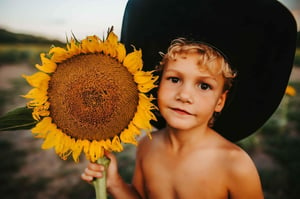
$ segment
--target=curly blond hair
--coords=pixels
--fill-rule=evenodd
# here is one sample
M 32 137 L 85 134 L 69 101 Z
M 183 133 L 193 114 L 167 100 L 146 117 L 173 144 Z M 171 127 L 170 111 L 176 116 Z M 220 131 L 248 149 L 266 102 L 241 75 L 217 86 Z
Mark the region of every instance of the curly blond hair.
M 199 54 L 198 59 L 198 64 L 200 68 L 206 70 L 212 74 L 217 75 L 222 73 L 225 81 L 223 90 L 224 92 L 230 89 L 232 86 L 233 81 L 237 74 L 237 72 L 232 69 L 227 61 L 222 54 L 212 47 L 207 44 L 203 43 L 196 42 L 190 41 L 184 38 L 179 38 L 172 41 L 170 46 L 166 54 L 159 52 L 163 56 L 162 60 L 157 67 L 157 69 L 161 74 L 166 64 L 171 60 L 175 60 L 179 56 L 186 54 L 195 53 Z

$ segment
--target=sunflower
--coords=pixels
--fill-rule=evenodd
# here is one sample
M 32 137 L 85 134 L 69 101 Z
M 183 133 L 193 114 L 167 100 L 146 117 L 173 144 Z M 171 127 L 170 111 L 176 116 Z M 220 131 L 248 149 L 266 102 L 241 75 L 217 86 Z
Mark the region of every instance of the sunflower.
M 96 36 L 89 36 L 79 42 L 74 36 L 67 43 L 66 48 L 56 47 L 51 48 L 47 54 L 43 53 L 40 55 L 42 64 L 35 65 L 39 71 L 30 76 L 22 75 L 33 88 L 23 97 L 30 99 L 27 104 L 28 108 L 33 109 L 32 116 L 37 122 L 36 126 L 30 130 L 35 137 L 44 139 L 42 149 L 54 148 L 56 153 L 63 159 L 67 159 L 71 154 L 75 162 L 79 161 L 80 154 L 84 153 L 89 161 L 94 162 L 103 156 L 105 150 L 119 152 L 123 150 L 123 143 L 137 144 L 136 136 L 140 135 L 141 130 L 145 130 L 151 138 L 151 127 L 150 120 L 156 120 L 152 110 L 157 108 L 152 104 L 153 96 L 147 94 L 154 86 L 158 77 L 153 75 L 153 71 L 143 71 L 142 52 L 133 47 L 133 52 L 126 54 L 125 46 L 121 43 L 111 29 L 108 33 L 107 38 L 102 40 Z

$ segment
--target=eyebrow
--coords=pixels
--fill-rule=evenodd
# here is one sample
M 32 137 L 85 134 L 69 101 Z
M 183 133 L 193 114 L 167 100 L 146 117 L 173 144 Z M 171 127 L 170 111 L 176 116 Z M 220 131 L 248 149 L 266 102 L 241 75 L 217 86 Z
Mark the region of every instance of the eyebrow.
M 218 82 L 214 76 L 209 75 L 205 75 L 199 76 L 197 75 L 196 79 L 201 80 L 206 79 L 210 79 L 208 80 L 213 81 L 217 84 L 218 84 Z M 181 75 L 182 73 L 180 71 L 170 68 L 172 69 L 168 69 L 164 70 L 164 73 L 173 73 Z
M 164 72 L 170 72 L 182 74 L 182 72 L 178 70 L 172 69 L 165 69 Z M 212 75 L 201 75 L 197 77 L 201 77 L 206 78 L 211 78 L 215 80 L 216 78 Z

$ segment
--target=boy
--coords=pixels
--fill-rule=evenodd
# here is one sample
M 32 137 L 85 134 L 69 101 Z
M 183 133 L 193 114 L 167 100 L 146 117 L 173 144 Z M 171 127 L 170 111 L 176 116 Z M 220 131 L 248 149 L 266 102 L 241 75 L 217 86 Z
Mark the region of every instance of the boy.
M 143 138 L 138 145 L 135 170 L 133 177 L 132 186 L 126 185 L 117 172 L 116 158 L 110 153 L 106 154 L 111 160 L 107 174 L 107 191 L 115 198 L 184 199 L 198 198 L 205 199 L 259 199 L 263 197 L 260 181 L 257 171 L 251 159 L 242 149 L 224 138 L 212 129 L 215 113 L 220 113 L 225 105 L 228 92 L 236 75 L 221 54 L 213 48 L 205 44 L 192 42 L 182 39 L 176 39 L 172 43 L 162 61 L 160 66 L 162 71 L 158 93 L 158 104 L 160 112 L 167 123 L 167 127 L 153 133 L 153 139 Z M 90 163 L 82 175 L 82 179 L 89 182 L 95 177 L 102 177 L 103 166 Z

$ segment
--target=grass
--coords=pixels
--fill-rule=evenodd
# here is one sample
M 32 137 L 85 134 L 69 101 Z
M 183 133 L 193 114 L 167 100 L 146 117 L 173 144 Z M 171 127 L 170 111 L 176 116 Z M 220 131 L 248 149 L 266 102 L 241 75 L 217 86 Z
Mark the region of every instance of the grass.
M 38 44 L 0 44 L 0 63 L 5 64 L 3 63 L 9 64 L 20 63 L 24 63 L 33 64 L 40 63 L 40 53 L 44 52 L 48 52 L 51 46 L 50 45 L 42 44 L 36 45 Z

